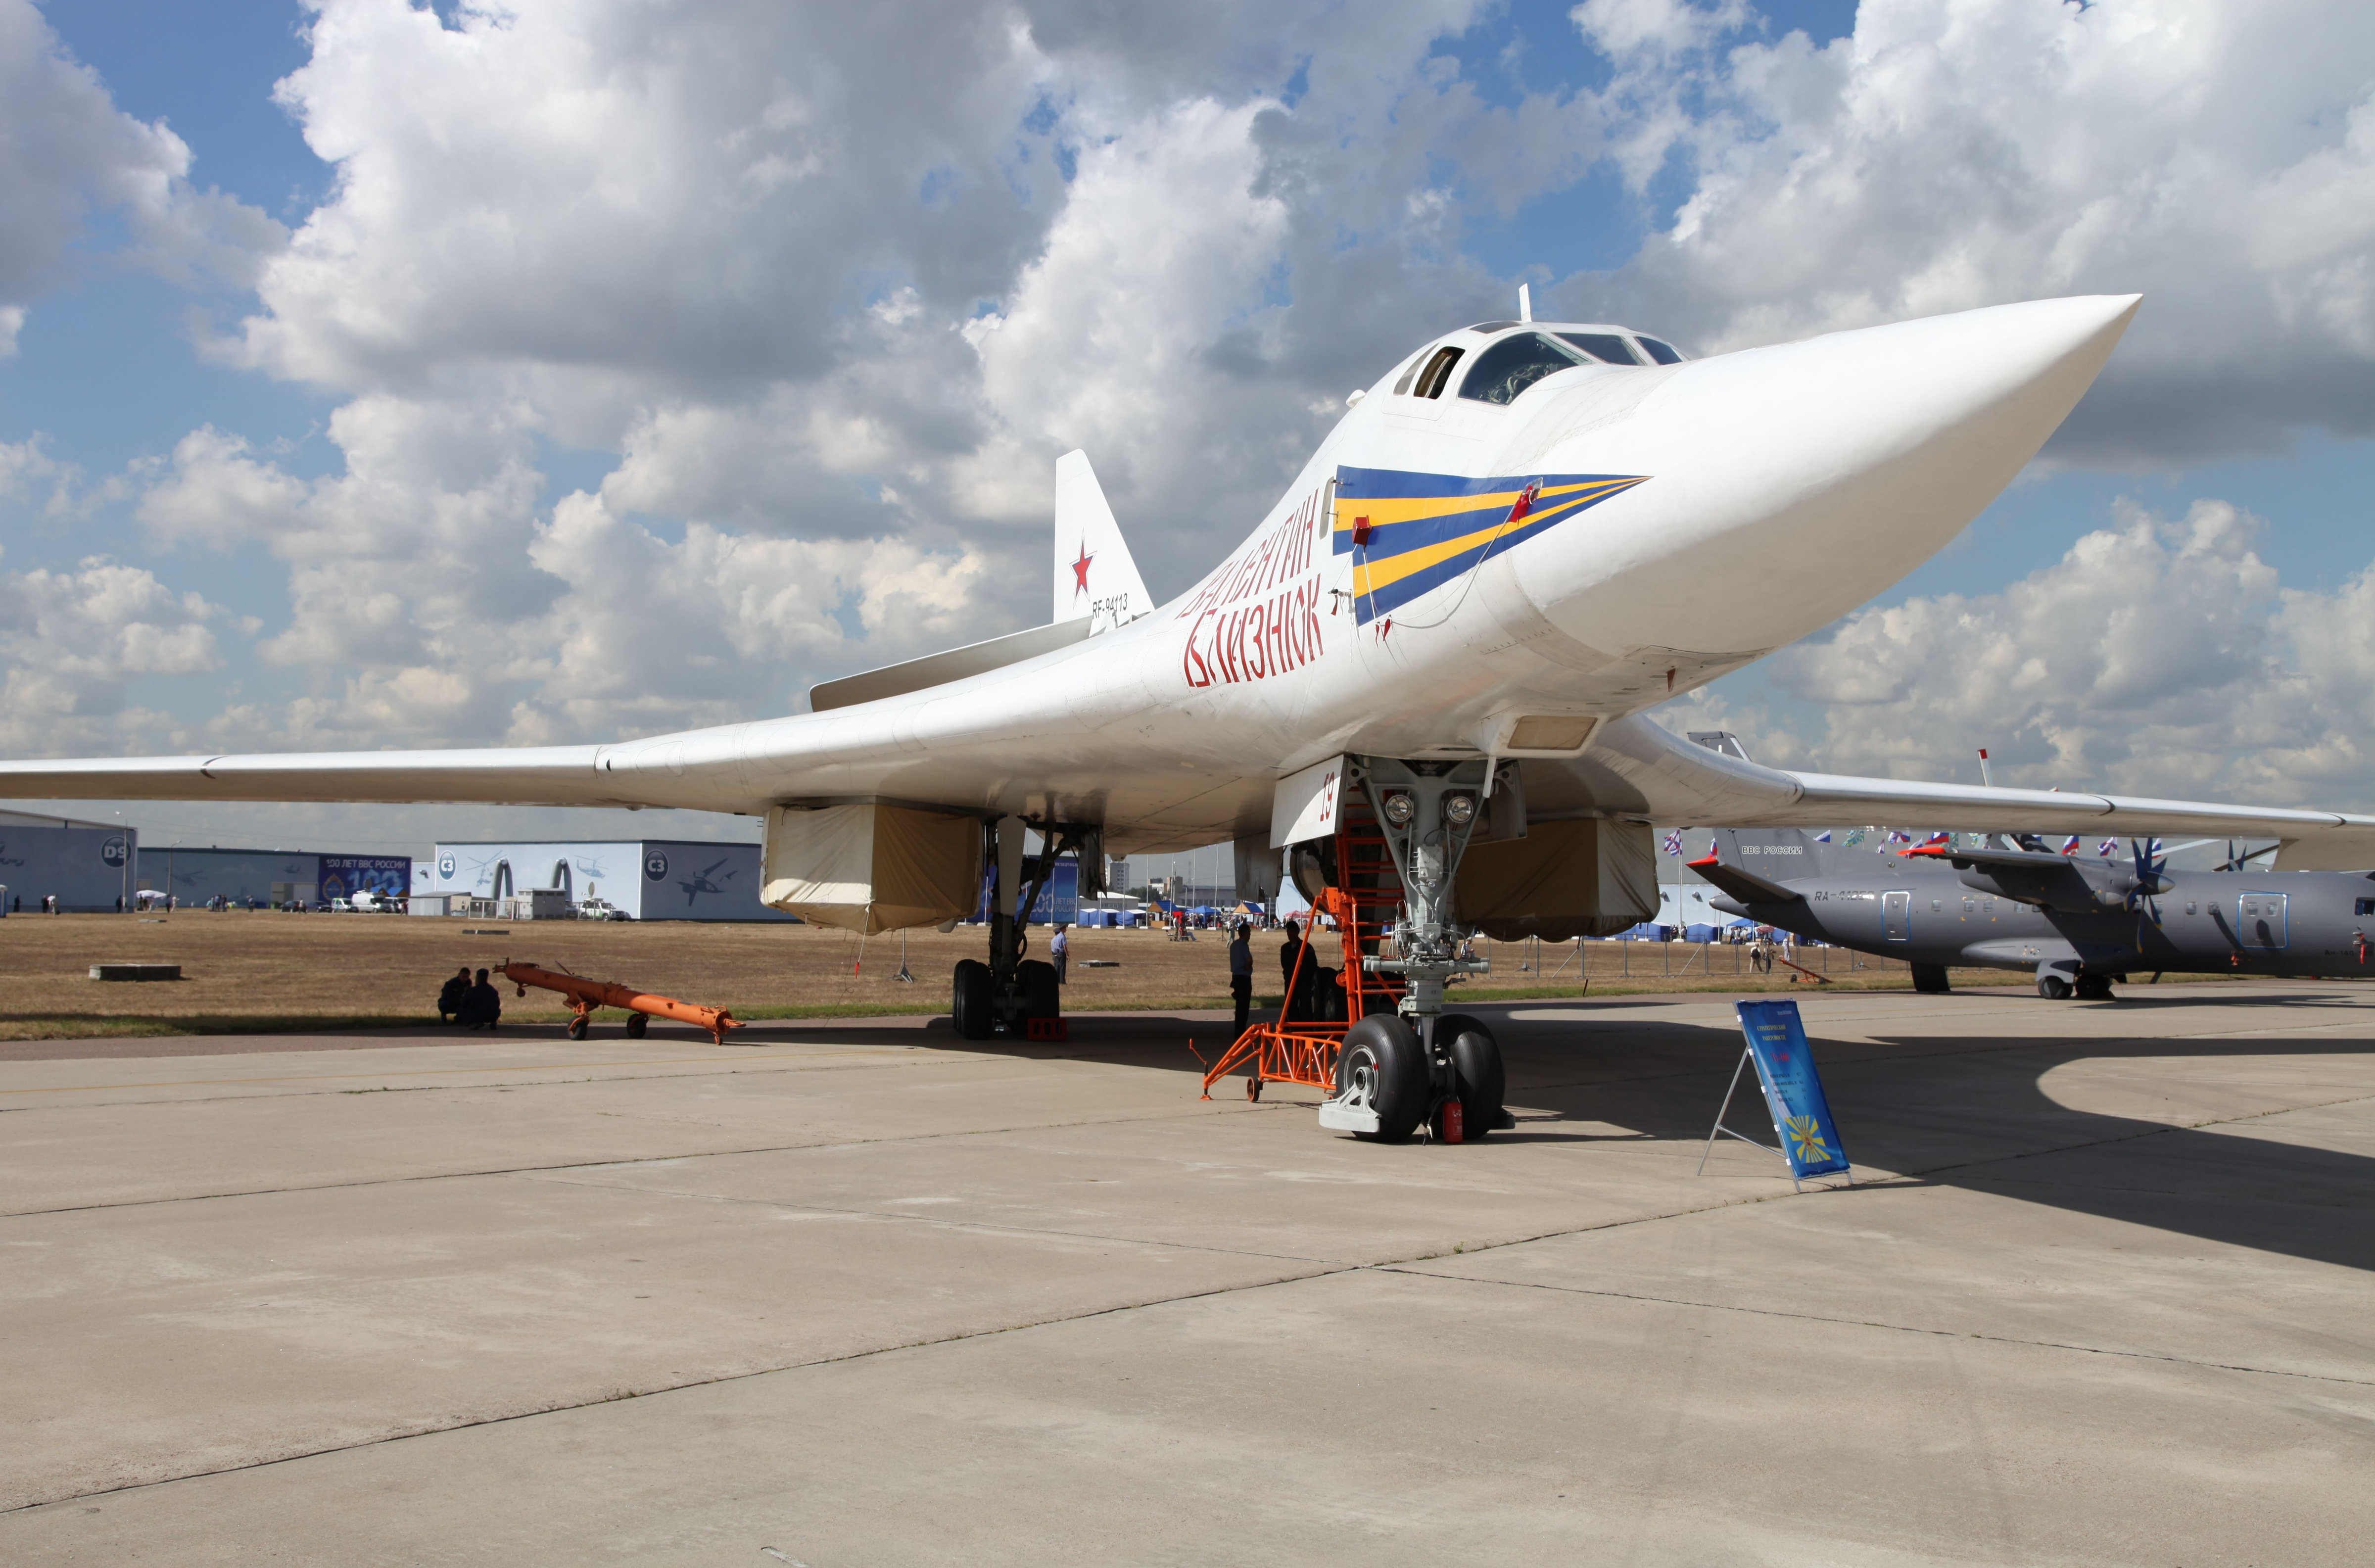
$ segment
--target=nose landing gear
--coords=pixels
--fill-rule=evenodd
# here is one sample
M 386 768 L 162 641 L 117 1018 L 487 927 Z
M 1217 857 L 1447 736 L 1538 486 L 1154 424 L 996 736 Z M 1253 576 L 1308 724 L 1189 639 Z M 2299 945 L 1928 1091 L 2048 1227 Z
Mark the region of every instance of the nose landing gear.
M 1492 1032 L 1473 1018 L 1442 1011 L 1446 982 L 1458 975 L 1489 973 L 1489 961 L 1463 957 L 1450 911 L 1453 878 L 1494 781 L 1485 760 L 1437 762 L 1347 757 L 1335 837 L 1300 859 L 1325 871 L 1328 886 L 1306 888 L 1318 914 L 1334 918 L 1344 950 L 1343 1007 L 1307 995 L 1305 965 L 1317 965 L 1307 945 L 1290 977 L 1280 1020 L 1248 1028 L 1205 1075 L 1205 1090 L 1231 1071 L 1247 1070 L 1254 1079 L 1304 1083 L 1328 1092 L 1317 1115 L 1321 1126 L 1377 1141 L 1400 1141 L 1424 1126 L 1442 1142 L 1470 1142 L 1514 1124 L 1502 1104 L 1507 1076 Z M 1399 914 L 1382 928 L 1364 917 L 1389 910 Z M 1391 957 L 1378 949 L 1383 935 L 1392 937 Z

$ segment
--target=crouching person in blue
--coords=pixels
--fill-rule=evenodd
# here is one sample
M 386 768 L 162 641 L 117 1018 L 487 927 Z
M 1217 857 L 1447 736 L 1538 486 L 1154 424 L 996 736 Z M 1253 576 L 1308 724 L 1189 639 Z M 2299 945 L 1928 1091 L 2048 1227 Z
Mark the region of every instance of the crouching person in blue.
M 455 1023 L 471 987 L 470 969 L 467 965 L 460 968 L 455 974 L 445 980 L 439 994 L 436 1006 L 441 1023 Z

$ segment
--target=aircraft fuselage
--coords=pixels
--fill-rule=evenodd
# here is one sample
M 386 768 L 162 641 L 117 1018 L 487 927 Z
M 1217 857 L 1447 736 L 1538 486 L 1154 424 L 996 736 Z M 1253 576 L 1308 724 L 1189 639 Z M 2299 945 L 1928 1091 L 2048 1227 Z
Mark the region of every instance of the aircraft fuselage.
M 1582 757 L 1609 725 L 1819 629 L 1896 580 L 1950 539 L 2014 477 L 2089 384 L 2133 313 L 2133 300 L 2092 298 L 2000 307 L 1669 364 L 1565 363 L 1493 401 L 1471 383 L 1527 336 L 1569 331 L 1557 324 L 1486 323 L 1428 341 L 1364 393 L 1250 535 L 1189 592 L 1134 620 L 1067 647 L 910 696 L 597 749 L 595 773 L 635 801 L 755 810 L 778 802 L 881 799 L 1103 823 L 1113 850 L 1172 848 L 1267 828 L 1275 781 L 1336 752 L 1410 758 Z M 1456 349 L 1459 364 L 1432 383 L 1420 371 Z
M 2119 977 L 2139 973 L 2216 973 L 2278 976 L 2375 977 L 2366 939 L 2375 936 L 2375 877 L 2355 873 L 2197 872 L 2168 875 L 2168 889 L 2139 908 L 2085 913 L 2040 907 L 1972 889 L 1946 867 L 1901 858 L 1884 871 L 1860 876 L 1825 877 L 1784 882 L 1796 899 L 1756 902 L 1731 896 L 1710 901 L 1717 907 L 1804 937 L 1915 964 L 2035 969 L 2074 959 L 2081 973 Z

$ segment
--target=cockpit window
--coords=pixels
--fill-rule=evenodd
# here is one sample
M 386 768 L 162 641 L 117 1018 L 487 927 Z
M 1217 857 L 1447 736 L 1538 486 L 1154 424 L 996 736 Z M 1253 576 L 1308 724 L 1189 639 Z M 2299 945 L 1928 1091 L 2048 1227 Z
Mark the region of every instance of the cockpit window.
M 1419 368 L 1425 360 L 1425 353 L 1423 349 L 1420 354 L 1414 356 L 1404 369 L 1392 388 L 1393 394 L 1399 395 L 1407 393 Z
M 1638 365 L 1644 363 L 1631 349 L 1625 338 L 1613 334 L 1576 333 L 1559 333 L 1560 337 L 1597 360 L 1617 365 Z
M 1513 401 L 1536 382 L 1557 371 L 1576 367 L 1580 361 L 1577 356 L 1538 333 L 1523 333 L 1506 337 L 1481 352 L 1466 376 L 1459 395 L 1463 398 L 1505 405 Z
M 1452 370 L 1462 356 L 1463 350 L 1457 347 L 1446 347 L 1437 350 L 1427 361 L 1412 390 L 1413 395 L 1430 399 L 1439 397 Z
M 1637 342 L 1655 362 L 1661 365 L 1671 365 L 1682 362 L 1682 356 L 1669 345 L 1660 340 L 1645 336 L 1637 336 Z

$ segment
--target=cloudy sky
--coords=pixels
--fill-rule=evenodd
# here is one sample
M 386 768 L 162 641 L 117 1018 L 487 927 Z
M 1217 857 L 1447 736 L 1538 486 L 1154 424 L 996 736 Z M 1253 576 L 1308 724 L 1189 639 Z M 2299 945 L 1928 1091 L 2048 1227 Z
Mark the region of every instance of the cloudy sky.
M 1547 312 L 1640 324 L 1699 354 L 2007 300 L 2139 289 L 2147 304 L 2110 370 L 2033 471 L 1954 547 L 1880 601 L 1671 715 L 1729 724 L 1767 761 L 1955 778 L 1989 745 L 2004 782 L 2375 807 L 2375 10 L 2361 0 L 1589 0 L 1577 6 L 1424 0 L 786 6 L 765 0 L 0 2 L 0 755 L 573 742 L 802 709 L 809 683 L 1042 620 L 1054 456 L 1085 445 L 1157 595 L 1177 591 L 1250 525 L 1341 409 L 1341 398 L 1443 327 L 1508 313 L 1519 281 Z M 388 843 L 519 825 L 505 813 L 136 807 L 151 837 Z

